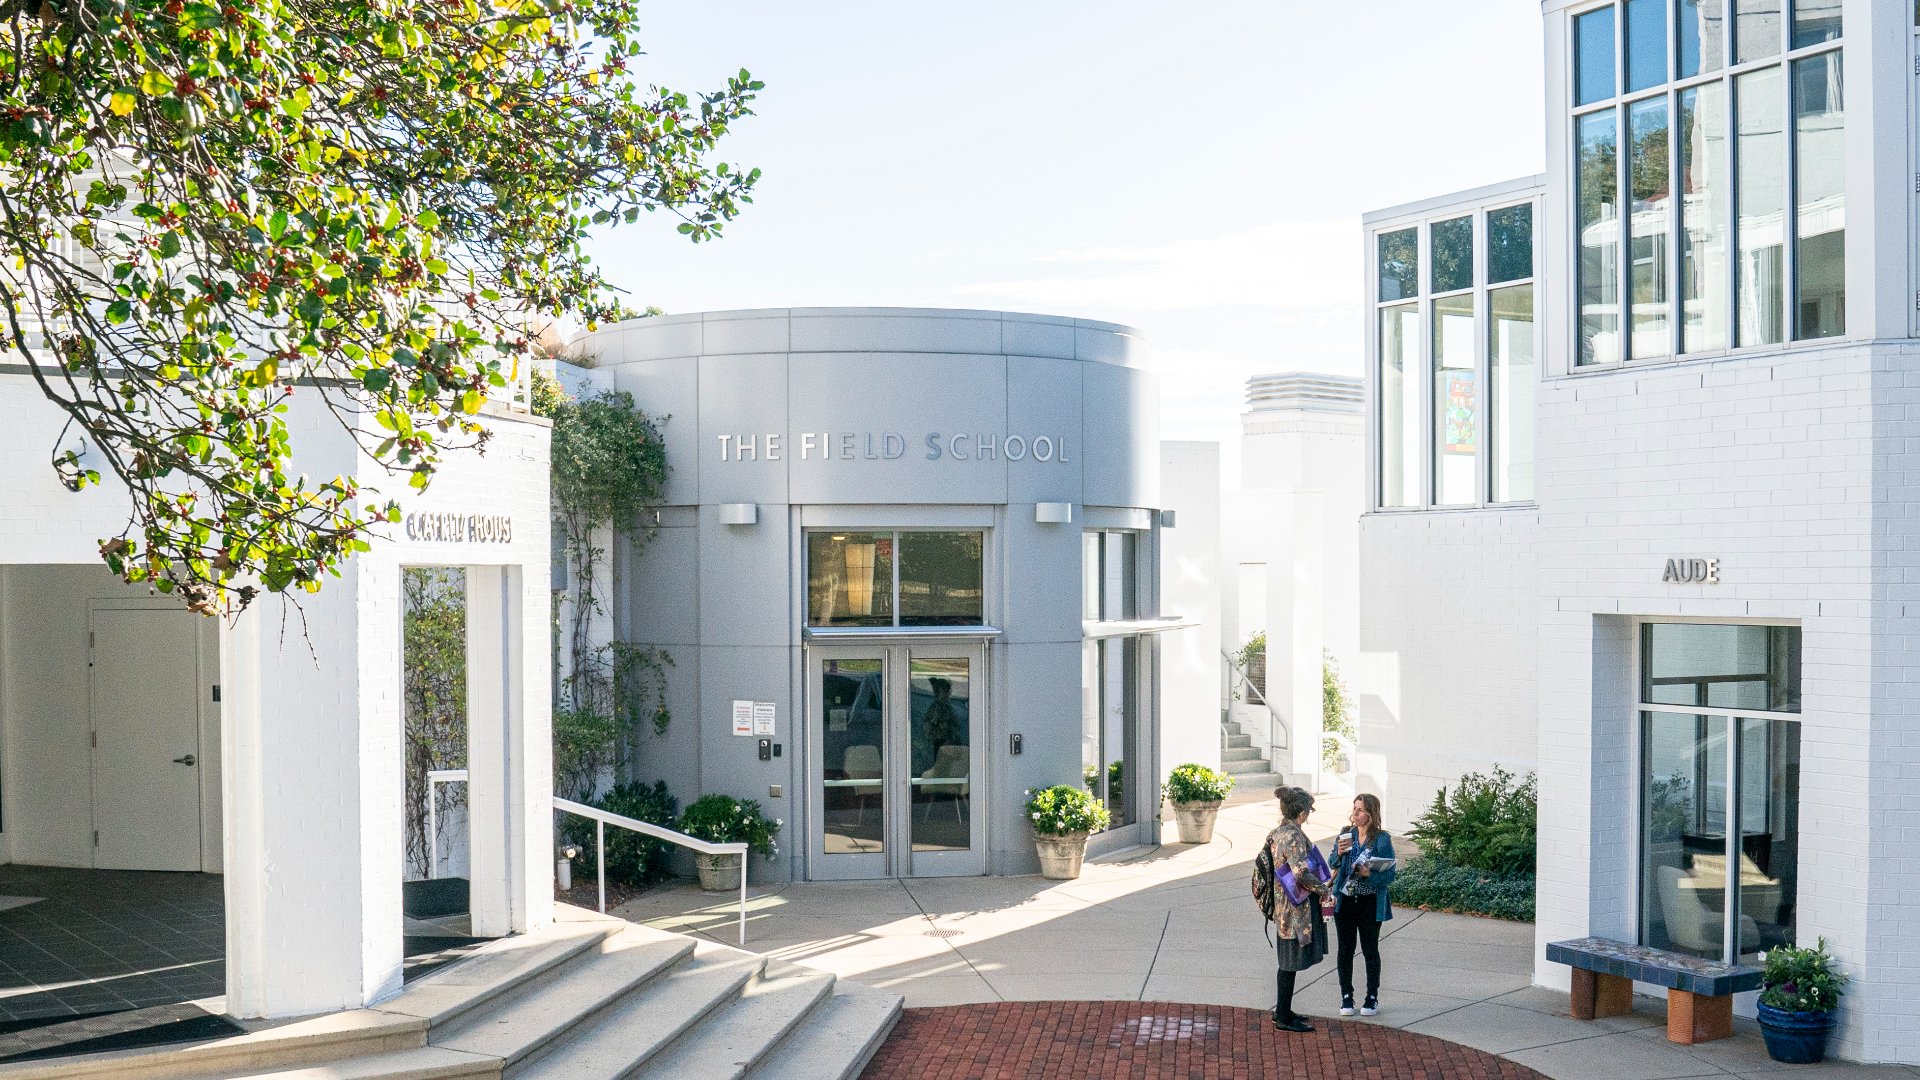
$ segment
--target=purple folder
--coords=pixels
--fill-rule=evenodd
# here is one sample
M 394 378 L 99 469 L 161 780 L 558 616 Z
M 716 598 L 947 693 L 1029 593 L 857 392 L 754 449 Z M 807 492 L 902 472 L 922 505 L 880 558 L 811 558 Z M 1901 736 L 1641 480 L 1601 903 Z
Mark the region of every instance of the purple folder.
M 1276 871 L 1276 880 L 1291 903 L 1297 906 L 1306 905 L 1311 894 L 1299 884 L 1290 864 L 1282 863 Z M 1333 875 L 1329 866 L 1318 848 L 1310 845 L 1308 859 L 1309 869 L 1322 883 L 1332 880 Z

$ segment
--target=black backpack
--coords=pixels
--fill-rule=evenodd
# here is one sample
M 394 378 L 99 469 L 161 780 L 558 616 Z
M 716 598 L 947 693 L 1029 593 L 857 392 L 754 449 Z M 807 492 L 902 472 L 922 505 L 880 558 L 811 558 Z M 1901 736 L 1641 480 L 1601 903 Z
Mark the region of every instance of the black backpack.
M 1274 917 L 1276 906 L 1276 867 L 1271 838 L 1262 845 L 1255 858 L 1251 888 L 1252 896 L 1265 921 L 1270 925 Z

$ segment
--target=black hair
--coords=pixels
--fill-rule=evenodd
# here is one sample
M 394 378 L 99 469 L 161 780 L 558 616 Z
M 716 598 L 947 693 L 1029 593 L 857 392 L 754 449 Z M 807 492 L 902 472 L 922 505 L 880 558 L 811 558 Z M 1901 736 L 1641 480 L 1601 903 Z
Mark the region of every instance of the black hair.
M 1275 789 L 1275 797 L 1279 800 L 1283 818 L 1290 821 L 1302 814 L 1311 812 L 1315 804 L 1314 796 L 1303 788 L 1283 785 Z

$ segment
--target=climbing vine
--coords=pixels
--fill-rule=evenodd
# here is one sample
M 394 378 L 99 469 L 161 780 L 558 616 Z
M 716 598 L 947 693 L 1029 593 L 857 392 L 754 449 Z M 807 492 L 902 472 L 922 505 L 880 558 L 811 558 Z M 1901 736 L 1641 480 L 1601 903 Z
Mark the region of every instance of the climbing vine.
M 553 714 L 555 793 L 577 801 L 592 798 L 600 779 L 618 764 L 624 742 L 644 721 L 663 734 L 672 719 L 665 700 L 666 674 L 673 661 L 664 651 L 617 641 L 595 644 L 593 628 L 605 611 L 603 575 L 609 553 L 601 539 L 624 535 L 637 545 L 652 537 L 652 526 L 643 522 L 643 512 L 662 498 L 667 469 L 664 445 L 657 423 L 639 410 L 629 393 L 605 390 L 577 400 L 569 396 L 555 379 L 542 375 L 534 380 L 533 409 L 553 422 L 551 445 L 551 499 L 568 569 L 566 585 L 555 598 L 559 695 Z

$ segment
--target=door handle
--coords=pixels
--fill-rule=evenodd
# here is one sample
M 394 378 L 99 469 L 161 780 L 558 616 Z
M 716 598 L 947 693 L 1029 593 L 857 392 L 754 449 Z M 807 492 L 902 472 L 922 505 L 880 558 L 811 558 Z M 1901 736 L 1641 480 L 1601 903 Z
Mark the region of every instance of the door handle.
M 192 766 L 198 762 L 195 754 L 189 753 L 183 756 L 173 759 L 175 763 Z

